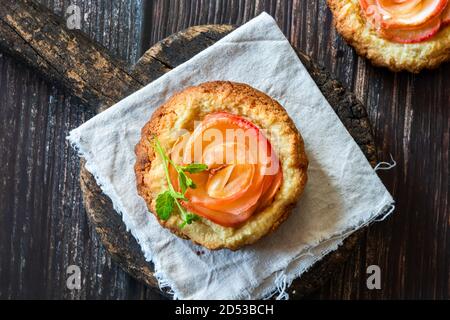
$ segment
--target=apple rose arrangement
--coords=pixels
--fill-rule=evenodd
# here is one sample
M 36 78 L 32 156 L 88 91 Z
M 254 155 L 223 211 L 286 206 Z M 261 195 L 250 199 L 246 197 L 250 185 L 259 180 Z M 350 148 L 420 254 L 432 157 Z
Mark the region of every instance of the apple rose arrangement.
M 244 118 L 224 112 L 209 114 L 193 132 L 182 135 L 177 141 L 170 152 L 166 153 L 156 138 L 154 147 L 156 152 L 162 160 L 169 188 L 157 196 L 156 209 L 158 217 L 162 220 L 169 219 L 176 206 L 183 219 L 182 227 L 195 221 L 200 216 L 205 218 L 225 227 L 236 227 L 248 220 L 254 213 L 270 205 L 282 182 L 283 176 L 279 159 L 270 142 L 254 124 Z
M 369 23 L 376 29 L 380 36 L 391 41 L 401 43 L 418 43 L 429 39 L 450 23 L 450 0 L 359 0 L 362 9 Z

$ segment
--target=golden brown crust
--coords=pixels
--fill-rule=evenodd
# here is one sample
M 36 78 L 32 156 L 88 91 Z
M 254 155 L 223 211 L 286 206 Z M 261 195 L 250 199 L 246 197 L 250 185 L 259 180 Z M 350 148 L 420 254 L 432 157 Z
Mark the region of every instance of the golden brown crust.
M 411 44 L 403 44 L 392 42 L 381 37 L 378 34 L 365 19 L 358 0 L 327 0 L 334 17 L 335 26 L 338 31 L 349 44 L 353 46 L 358 54 L 369 59 L 374 65 L 386 67 L 395 72 L 400 71 L 406 71 L 417 73 L 424 69 L 434 69 L 444 62 L 450 60 L 450 26 L 445 27 L 429 40 L 423 42 Z
M 135 148 L 136 158 L 135 168 L 138 193 L 144 198 L 150 211 L 155 212 L 155 200 L 157 195 L 168 186 L 164 179 L 161 164 L 152 147 L 149 140 L 156 135 L 167 150 L 176 142 L 176 131 L 182 129 L 193 130 L 193 120 L 198 121 L 211 112 L 223 111 L 236 114 L 245 117 L 263 129 L 269 129 L 270 133 L 276 133 L 277 141 L 271 141 L 279 156 L 282 163 L 283 173 L 285 177 L 282 185 L 272 205 L 262 211 L 257 213 L 241 226 L 237 228 L 226 228 L 203 219 L 182 229 L 178 228 L 181 221 L 179 215 L 174 213 L 168 221 L 162 221 L 155 215 L 161 225 L 180 237 L 188 239 L 209 249 L 214 250 L 226 248 L 234 250 L 253 243 L 262 237 L 274 231 L 291 213 L 306 185 L 308 160 L 305 153 L 303 141 L 295 125 L 281 105 L 265 94 L 245 84 L 219 81 L 205 83 L 198 86 L 189 88 L 175 95 L 155 112 L 148 123 L 142 128 L 141 139 Z

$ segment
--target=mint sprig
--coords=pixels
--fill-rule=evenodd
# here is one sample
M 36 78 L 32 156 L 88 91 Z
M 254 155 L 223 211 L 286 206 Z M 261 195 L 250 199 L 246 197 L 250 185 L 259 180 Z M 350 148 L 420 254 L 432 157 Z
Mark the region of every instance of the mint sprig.
M 183 220 L 179 228 L 183 228 L 187 225 L 191 224 L 200 218 L 196 215 L 189 212 L 180 204 L 180 200 L 184 201 L 188 201 L 185 194 L 189 188 L 193 189 L 197 188 L 192 179 L 185 174 L 189 173 L 193 174 L 202 172 L 208 170 L 208 166 L 204 164 L 190 164 L 186 166 L 180 166 L 175 164 L 166 153 L 156 136 L 154 142 L 154 148 L 160 157 L 162 161 L 169 189 L 159 194 L 156 201 L 156 212 L 159 218 L 164 221 L 168 220 L 173 212 L 175 206 L 177 207 Z M 169 171 L 169 163 L 175 169 L 178 175 L 178 181 L 181 192 L 176 191 L 171 182 Z
M 193 163 L 186 166 L 182 166 L 181 169 L 185 172 L 187 172 L 193 174 L 200 173 L 204 171 L 208 170 L 208 166 L 205 164 L 197 164 Z

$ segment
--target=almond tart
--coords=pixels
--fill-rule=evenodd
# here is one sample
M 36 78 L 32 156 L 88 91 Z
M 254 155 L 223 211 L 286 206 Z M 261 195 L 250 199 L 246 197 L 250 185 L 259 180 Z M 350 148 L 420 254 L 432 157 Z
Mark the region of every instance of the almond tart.
M 434 69 L 444 62 L 450 60 L 450 0 L 328 0 L 328 4 L 333 14 L 336 27 L 338 31 L 349 44 L 353 46 L 359 55 L 366 57 L 376 66 L 384 66 L 393 71 L 406 71 L 417 73 L 424 69 Z
M 157 110 L 142 130 L 141 139 L 135 148 L 136 158 L 135 170 L 138 192 L 160 224 L 182 238 L 188 239 L 211 250 L 224 249 L 236 250 L 244 246 L 249 245 L 275 230 L 289 215 L 297 203 L 306 185 L 308 162 L 301 135 L 283 107 L 269 96 L 245 84 L 226 82 L 208 82 L 185 90 L 176 94 Z

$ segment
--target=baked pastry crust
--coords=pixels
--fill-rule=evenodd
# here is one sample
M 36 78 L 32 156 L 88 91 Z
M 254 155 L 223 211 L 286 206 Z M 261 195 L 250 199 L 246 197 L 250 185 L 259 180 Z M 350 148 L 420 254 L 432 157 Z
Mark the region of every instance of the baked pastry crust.
M 348 43 L 354 47 L 358 54 L 367 58 L 375 65 L 386 67 L 393 71 L 406 71 L 417 73 L 424 69 L 434 69 L 444 62 L 450 60 L 450 25 L 445 27 L 430 39 L 419 43 L 407 44 L 403 44 L 392 42 L 381 37 L 366 20 L 363 14 L 358 0 L 327 0 L 334 17 L 335 25 L 338 31 Z
M 156 135 L 167 151 L 175 144 L 180 130 L 193 130 L 195 121 L 200 121 L 208 114 L 221 111 L 238 115 L 246 118 L 262 129 L 267 130 L 269 136 L 277 136 L 271 142 L 280 159 L 284 178 L 281 186 L 271 205 L 260 212 L 256 212 L 248 221 L 236 228 L 223 227 L 203 218 L 180 229 L 181 218 L 179 214 L 174 214 L 166 221 L 161 220 L 154 214 L 162 226 L 169 229 L 178 236 L 192 241 L 212 250 L 227 248 L 234 250 L 253 243 L 262 237 L 274 231 L 289 215 L 296 204 L 306 185 L 308 161 L 305 153 L 303 140 L 293 122 L 280 104 L 265 94 L 245 84 L 218 81 L 205 83 L 185 90 L 176 94 L 156 111 L 142 130 L 141 139 L 135 148 L 136 158 L 135 169 L 138 193 L 145 200 L 150 211 L 155 213 L 157 195 L 168 188 L 161 160 L 155 154 L 150 139 Z

